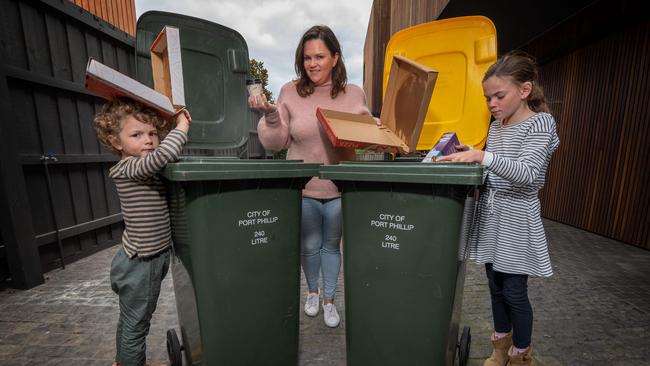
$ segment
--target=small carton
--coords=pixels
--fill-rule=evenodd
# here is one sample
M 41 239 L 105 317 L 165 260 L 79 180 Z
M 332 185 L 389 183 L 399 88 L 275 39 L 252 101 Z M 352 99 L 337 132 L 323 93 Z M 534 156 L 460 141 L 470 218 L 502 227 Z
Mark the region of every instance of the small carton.
M 435 161 L 436 158 L 458 152 L 456 146 L 460 144 L 455 132 L 448 132 L 443 134 L 434 147 L 430 150 L 422 161 L 423 162 L 430 162 Z
M 128 97 L 145 105 L 155 111 L 164 118 L 169 118 L 175 114 L 174 108 L 171 103 L 168 97 L 129 77 L 91 58 L 88 63 L 86 71 L 85 87 L 91 92 L 104 99 L 111 100 L 121 97 Z
M 394 56 L 392 64 L 380 119 L 381 125 L 378 125 L 373 117 L 369 115 L 362 115 L 317 108 L 317 117 L 332 144 L 336 147 L 346 147 L 364 149 L 373 148 L 378 150 L 392 148 L 396 148 L 406 153 L 415 151 L 422 128 L 438 73 L 432 69 L 401 56 Z
M 185 101 L 180 39 L 179 29 L 171 26 L 165 26 L 151 45 L 150 50 L 153 77 L 155 90 L 169 97 L 173 105 L 177 110 L 186 106 Z

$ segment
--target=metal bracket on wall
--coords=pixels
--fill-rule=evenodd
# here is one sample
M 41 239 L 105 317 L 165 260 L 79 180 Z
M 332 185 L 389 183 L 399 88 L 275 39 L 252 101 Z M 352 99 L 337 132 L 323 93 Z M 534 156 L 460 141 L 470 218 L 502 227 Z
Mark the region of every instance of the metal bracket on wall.
M 48 165 L 53 162 L 55 163 L 59 161 L 53 153 L 45 153 L 47 154 L 41 155 L 40 159 L 43 165 L 46 179 L 47 186 L 48 196 L 50 202 L 51 212 L 53 219 L 56 235 L 56 239 L 58 247 L 59 255 L 62 269 L 65 269 L 64 254 L 63 252 L 62 241 L 56 213 L 55 211 L 51 181 Z

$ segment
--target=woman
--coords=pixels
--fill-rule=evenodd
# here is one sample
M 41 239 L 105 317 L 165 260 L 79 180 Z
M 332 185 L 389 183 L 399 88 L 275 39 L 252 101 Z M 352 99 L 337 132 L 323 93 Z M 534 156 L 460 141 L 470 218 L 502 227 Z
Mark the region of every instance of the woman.
M 345 151 L 333 147 L 320 126 L 316 116 L 317 107 L 359 114 L 370 114 L 366 104 L 364 92 L 358 86 L 347 84 L 346 71 L 339 42 L 330 28 L 321 24 L 308 29 L 302 37 L 296 50 L 295 63 L 296 79 L 285 84 L 281 89 L 278 99 L 277 106 L 269 103 L 264 96 L 248 99 L 249 107 L 265 113 L 258 125 L 259 139 L 266 149 L 273 150 L 288 149 L 287 159 L 298 159 L 310 163 L 337 164 Z M 338 327 L 340 319 L 333 301 L 341 262 L 340 245 L 342 230 L 340 193 L 332 181 L 314 177 L 307 183 L 303 192 L 301 230 L 301 244 L 302 264 L 309 290 L 306 298 L 304 310 L 307 315 L 313 317 L 319 313 L 319 273 L 323 271 L 323 299 L 324 321 L 328 327 Z

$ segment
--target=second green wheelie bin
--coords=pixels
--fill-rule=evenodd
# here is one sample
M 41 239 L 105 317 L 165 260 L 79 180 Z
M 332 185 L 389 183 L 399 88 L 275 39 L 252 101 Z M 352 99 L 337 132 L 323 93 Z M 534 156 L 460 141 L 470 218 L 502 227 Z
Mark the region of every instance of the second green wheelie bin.
M 344 272 L 347 362 L 347 366 L 384 365 L 423 365 L 432 366 L 453 365 L 457 348 L 458 326 L 464 279 L 465 234 L 473 212 L 473 194 L 475 187 L 482 183 L 482 168 L 475 164 L 432 164 L 392 162 L 350 163 L 321 167 L 320 177 L 333 180 L 342 191 Z M 460 343 L 460 365 L 466 363 L 469 346 L 469 334 L 466 328 Z

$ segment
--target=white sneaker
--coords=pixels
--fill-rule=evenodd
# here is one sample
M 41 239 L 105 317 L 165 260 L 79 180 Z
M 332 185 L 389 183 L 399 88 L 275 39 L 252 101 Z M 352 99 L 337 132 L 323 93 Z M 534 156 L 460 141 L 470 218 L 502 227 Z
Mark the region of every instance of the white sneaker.
M 306 298 L 304 309 L 305 314 L 311 317 L 315 317 L 318 314 L 319 310 L 319 293 L 308 293 L 307 297 Z
M 323 303 L 324 315 L 324 321 L 327 327 L 333 328 L 338 327 L 338 326 L 340 322 L 340 318 L 335 305 L 333 303 L 327 304 Z

